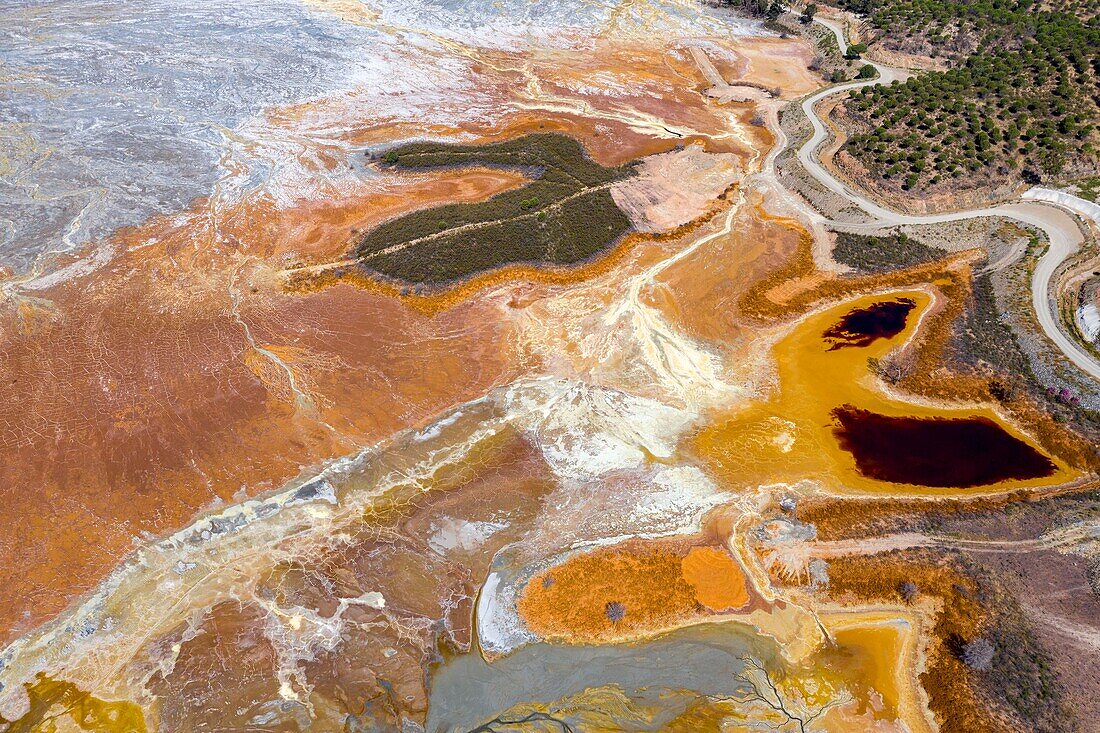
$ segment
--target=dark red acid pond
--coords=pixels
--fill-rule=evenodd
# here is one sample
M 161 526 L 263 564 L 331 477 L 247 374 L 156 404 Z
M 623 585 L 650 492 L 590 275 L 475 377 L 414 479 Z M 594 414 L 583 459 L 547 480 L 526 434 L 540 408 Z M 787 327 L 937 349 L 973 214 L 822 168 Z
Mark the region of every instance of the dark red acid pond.
M 893 300 L 874 303 L 866 307 L 853 310 L 844 315 L 841 320 L 824 332 L 823 338 L 831 344 L 829 351 L 847 347 L 865 347 L 880 338 L 891 338 L 904 330 L 909 313 L 915 308 L 915 302 L 907 297 Z
M 835 434 L 842 448 L 852 454 L 861 474 L 881 481 L 947 488 L 964 488 L 990 484 L 1009 479 L 1024 480 L 1052 475 L 1057 470 L 1052 461 L 1025 442 L 1008 433 L 992 420 L 982 417 L 956 419 L 885 416 L 845 405 L 832 411 L 836 421 Z

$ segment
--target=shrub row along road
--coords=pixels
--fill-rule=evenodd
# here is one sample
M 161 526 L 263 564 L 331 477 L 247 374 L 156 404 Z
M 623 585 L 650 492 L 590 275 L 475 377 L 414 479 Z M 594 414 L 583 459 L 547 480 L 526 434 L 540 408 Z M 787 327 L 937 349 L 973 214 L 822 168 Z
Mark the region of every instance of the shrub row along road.
M 867 81 L 857 81 L 828 88 L 805 99 L 800 106 L 813 127 L 813 135 L 797 152 L 801 165 L 824 187 L 854 204 L 875 219 L 863 225 L 824 221 L 847 230 L 873 231 L 892 226 L 933 224 L 988 217 L 1007 217 L 1043 230 L 1051 244 L 1035 266 L 1032 281 L 1032 304 L 1043 331 L 1072 363 L 1094 378 L 1100 380 L 1100 363 L 1060 328 L 1055 299 L 1050 294 L 1052 277 L 1062 262 L 1076 251 L 1084 240 L 1074 216 L 1055 206 L 1055 202 L 1079 215 L 1089 216 L 1088 202 L 1044 189 L 1031 189 L 1020 201 L 987 208 L 920 216 L 909 215 L 886 209 L 832 175 L 816 158 L 816 152 L 829 137 L 828 130 L 816 111 L 817 104 L 825 98 L 874 84 L 886 84 L 906 78 L 908 71 L 870 62 L 880 76 Z M 828 29 L 835 36 L 842 54 L 849 48 L 842 28 L 835 20 L 815 18 L 816 22 Z

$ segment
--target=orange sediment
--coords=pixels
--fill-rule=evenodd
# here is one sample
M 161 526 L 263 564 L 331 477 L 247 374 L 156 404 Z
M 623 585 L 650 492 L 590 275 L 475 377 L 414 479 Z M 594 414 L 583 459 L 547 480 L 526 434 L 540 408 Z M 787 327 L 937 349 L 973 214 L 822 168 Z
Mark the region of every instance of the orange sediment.
M 250 495 L 276 487 L 300 470 L 415 424 L 512 379 L 531 366 L 511 348 L 509 315 L 489 288 L 520 279 L 559 288 L 616 269 L 648 238 L 630 235 L 605 255 L 576 269 L 548 271 L 526 266 L 487 274 L 437 296 L 390 298 L 401 290 L 356 276 L 333 288 L 286 279 L 285 270 L 346 258 L 360 232 L 416 208 L 485 199 L 526 182 L 521 173 L 482 168 L 393 175 L 358 175 L 366 148 L 424 136 L 486 142 L 538 130 L 564 132 L 579 138 L 595 159 L 609 166 L 697 141 L 709 151 L 754 157 L 753 143 L 725 134 L 728 116 L 683 82 L 694 70 L 661 39 L 654 46 L 600 41 L 582 53 L 478 50 L 473 59 L 460 52 L 493 114 L 471 115 L 461 94 L 441 103 L 451 110 L 428 119 L 387 115 L 366 89 L 265 110 L 264 120 L 278 139 L 286 131 L 303 147 L 293 157 L 303 179 L 273 176 L 261 187 L 239 198 L 224 191 L 114 233 L 109 242 L 116 258 L 79 280 L 63 281 L 15 304 L 0 320 L 6 336 L 0 357 L 10 376 L 0 413 L 0 443 L 8 455 L 0 474 L 21 521 L 0 532 L 0 547 L 35 547 L 18 569 L 0 575 L 0 641 L 5 642 L 56 614 L 78 595 L 87 592 L 131 549 L 134 532 L 160 534 L 180 527 L 211 501 L 229 501 L 243 486 Z M 539 94 L 529 95 L 531 78 L 541 81 Z
M 731 487 L 813 479 L 837 493 L 926 494 L 942 496 L 1058 485 L 1077 478 L 1079 473 L 1058 456 L 1050 456 L 1058 469 L 1040 477 L 984 483 L 979 488 L 906 485 L 877 480 L 859 470 L 851 453 L 843 449 L 834 433 L 835 410 L 846 404 L 891 417 L 938 418 L 983 418 L 991 421 L 1017 439 L 1033 446 L 1035 442 L 988 403 L 976 402 L 968 406 L 915 399 L 911 400 L 886 392 L 868 365 L 897 351 L 910 349 L 928 326 L 927 321 L 942 309 L 945 299 L 930 289 L 911 289 L 868 295 L 846 301 L 805 318 L 772 349 L 777 365 L 778 389 L 768 400 L 742 407 L 723 416 L 697 434 L 693 447 Z M 916 305 L 904 330 L 892 338 L 879 340 L 863 348 L 834 350 L 822 335 L 851 310 L 898 298 L 911 299 Z
M 971 267 L 981 252 L 977 250 L 965 250 L 913 267 L 879 274 L 839 276 L 818 270 L 814 264 L 813 237 L 795 221 L 770 215 L 761 209 L 757 212 L 761 220 L 780 224 L 799 234 L 800 243 L 788 262 L 754 283 L 739 300 L 738 311 L 747 317 L 771 322 L 792 317 L 823 305 L 893 289 L 924 287 L 939 294 L 942 302 L 922 317 L 925 322 L 909 350 L 912 360 L 911 373 L 900 380 L 897 387 L 924 398 L 947 402 L 963 401 L 993 403 L 988 372 L 950 372 L 943 364 L 957 321 L 963 316 L 970 293 Z M 998 406 L 1049 452 L 1055 453 L 1074 468 L 1095 467 L 1096 458 L 1089 443 L 1080 439 L 1027 398 L 1017 397 Z
M 601 549 L 575 556 L 561 564 L 536 575 L 529 581 L 518 603 L 519 612 L 529 628 L 542 637 L 581 642 L 596 642 L 627 638 L 664 630 L 703 615 L 744 607 L 749 600 L 746 576 L 731 556 L 716 547 L 695 547 L 685 553 L 682 548 L 636 545 Z
M 35 733 L 62 730 L 96 731 L 100 733 L 144 733 L 148 730 L 142 709 L 138 704 L 128 701 L 107 701 L 98 699 L 71 683 L 52 679 L 40 673 L 33 684 L 27 684 L 28 712 L 19 719 L 12 722 L 11 731 L 29 731 Z
M 745 575 L 740 567 L 728 553 L 713 547 L 697 547 L 692 549 L 682 561 L 681 566 L 684 578 L 694 590 L 698 602 L 709 609 L 717 611 L 739 608 L 745 606 L 749 599 Z
M 668 549 L 633 550 L 625 549 L 603 549 L 577 556 L 532 578 L 519 601 L 519 611 L 530 629 L 541 636 L 579 641 L 606 641 L 673 625 L 692 613 L 696 606 L 694 590 L 682 576 L 680 555 Z
M 394 298 L 418 313 L 429 316 L 451 309 L 469 300 L 480 292 L 490 288 L 521 281 L 553 286 L 576 284 L 606 274 L 621 264 L 638 245 L 671 241 L 687 236 L 713 219 L 721 211 L 721 206 L 715 206 L 698 217 L 668 231 L 659 233 L 629 232 L 608 249 L 584 262 L 569 266 L 551 265 L 536 265 L 521 263 L 504 265 L 423 293 L 416 293 L 409 287 L 378 277 L 354 264 L 317 273 L 290 273 L 286 280 L 286 288 L 289 293 L 311 293 L 339 283 L 348 283 L 367 291 Z M 723 193 L 723 200 L 735 190 L 736 184 Z

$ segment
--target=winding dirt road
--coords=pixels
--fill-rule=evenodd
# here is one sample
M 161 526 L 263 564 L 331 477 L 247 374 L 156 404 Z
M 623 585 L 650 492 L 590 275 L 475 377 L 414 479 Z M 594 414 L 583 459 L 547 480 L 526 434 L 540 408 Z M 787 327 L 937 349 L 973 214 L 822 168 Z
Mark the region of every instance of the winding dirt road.
M 1060 328 L 1055 297 L 1050 297 L 1051 281 L 1059 266 L 1079 248 L 1084 238 L 1074 214 L 1086 216 L 1088 203 L 1067 194 L 1040 189 L 1032 189 L 1019 201 L 986 208 L 921 216 L 908 215 L 885 208 L 833 176 L 816 158 L 817 151 L 829 137 L 829 131 L 816 112 L 817 104 L 828 97 L 875 84 L 886 84 L 909 77 L 909 71 L 868 62 L 876 69 L 879 76 L 870 80 L 852 82 L 828 88 L 803 100 L 800 106 L 813 127 L 813 136 L 796 151 L 800 163 L 822 186 L 852 203 L 874 219 L 870 222 L 854 224 L 831 221 L 816 213 L 816 222 L 852 231 L 874 231 L 893 226 L 934 224 L 988 217 L 1007 217 L 1043 230 L 1051 244 L 1035 266 L 1032 282 L 1032 304 L 1043 331 L 1072 363 L 1094 378 L 1100 380 L 1100 363 Z M 816 22 L 832 32 L 843 54 L 848 47 L 842 27 L 835 20 L 815 18 Z M 779 152 L 787 145 L 786 136 L 780 133 Z

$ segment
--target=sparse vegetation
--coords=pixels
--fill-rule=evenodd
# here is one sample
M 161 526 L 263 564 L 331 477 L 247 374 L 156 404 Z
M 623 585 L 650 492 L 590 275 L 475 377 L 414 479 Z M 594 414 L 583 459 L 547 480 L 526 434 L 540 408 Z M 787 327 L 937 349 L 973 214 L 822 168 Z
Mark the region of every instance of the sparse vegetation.
M 902 233 L 881 237 L 843 233 L 837 233 L 833 257 L 839 262 L 864 272 L 875 273 L 910 267 L 932 261 L 945 256 L 942 251 L 926 246 Z
M 819 51 L 807 66 L 816 72 L 825 79 L 835 83 L 851 78 L 855 74 L 853 62 L 844 58 L 834 35 L 823 26 L 812 22 L 813 18 L 818 15 L 816 4 L 807 21 L 806 11 L 811 7 L 807 5 L 799 15 L 791 14 L 780 17 L 773 25 L 772 29 L 782 34 L 801 35 L 814 43 Z
M 992 372 L 999 375 L 988 382 L 990 395 L 1003 403 L 1009 403 L 1025 393 L 1057 421 L 1072 423 L 1078 430 L 1095 431 L 1097 424 L 1097 413 L 1082 406 L 1076 394 L 1066 388 L 1054 389 L 1035 372 L 1015 331 L 1006 317 L 1006 303 L 999 297 L 993 273 L 975 275 L 971 284 L 971 297 L 951 340 L 955 363 L 980 374 Z M 1043 243 L 1032 234 L 1028 252 L 1038 251 Z
M 964 647 L 964 656 L 971 647 L 976 661 L 983 662 L 992 647 L 985 676 L 985 689 L 1009 705 L 1036 733 L 1066 733 L 1078 729 L 1062 700 L 1062 693 L 1049 654 L 1036 639 L 1031 623 L 1015 599 L 1002 586 L 985 584 L 986 602 L 995 609 L 992 621 L 990 639 L 983 645 L 974 639 Z
M 709 0 L 713 5 L 730 8 L 746 14 L 765 17 L 773 24 L 782 15 L 788 11 L 788 5 L 782 0 Z M 777 26 L 772 29 L 785 33 L 786 29 Z
M 508 191 L 481 203 L 447 205 L 414 212 L 386 223 L 365 234 L 356 250 L 364 266 L 385 276 L 409 283 L 436 285 L 457 280 L 510 263 L 575 264 L 604 251 L 630 228 L 630 221 L 616 205 L 608 190 L 611 184 L 633 174 L 632 166 L 608 168 L 590 159 L 577 141 L 561 134 L 536 134 L 497 144 L 473 146 L 415 143 L 390 150 L 381 159 L 388 165 L 402 169 L 437 168 L 447 166 L 496 166 L 522 170 L 535 179 L 519 190 Z
M 973 186 L 1015 180 L 1031 182 L 1097 169 L 1097 128 L 1100 93 L 1100 25 L 1090 19 L 1096 12 L 1088 3 L 1065 3 L 1062 10 L 1052 11 L 1035 0 L 841 0 L 842 7 L 869 15 L 871 25 L 881 33 L 880 42 L 897 49 L 951 60 L 954 69 L 920 74 L 902 83 L 865 88 L 853 93 L 846 106 L 857 129 L 844 148 L 888 187 L 906 190 L 923 190 L 946 186 Z
M 991 704 L 1016 718 L 1024 729 L 1044 733 L 1065 733 L 1077 728 L 1062 702 L 1062 695 L 1049 656 L 1038 643 L 1017 602 L 996 577 L 956 555 L 942 556 L 924 550 L 880 554 L 872 558 L 847 558 L 830 563 L 833 593 L 850 592 L 861 598 L 888 598 L 905 582 L 919 581 L 921 593 L 938 598 L 933 645 L 927 668 L 921 677 L 942 732 L 953 733 L 988 729 L 989 715 L 985 706 Z M 984 644 L 974 644 L 983 638 L 994 650 L 986 671 L 978 671 L 964 661 L 965 650 L 973 645 L 975 662 L 985 660 Z
M 1011 328 L 1001 317 L 1003 311 L 998 303 L 994 286 L 989 274 L 975 276 L 972 285 L 972 298 L 967 308 L 957 337 L 960 354 L 965 362 L 977 357 L 1000 373 L 1024 379 L 1038 386 L 1038 382 Z M 1010 391 L 1008 385 L 1001 385 L 999 391 Z
M 1097 202 L 1100 195 L 1100 175 L 1088 178 L 1074 182 L 1077 189 L 1077 195 L 1085 199 L 1093 202 Z

